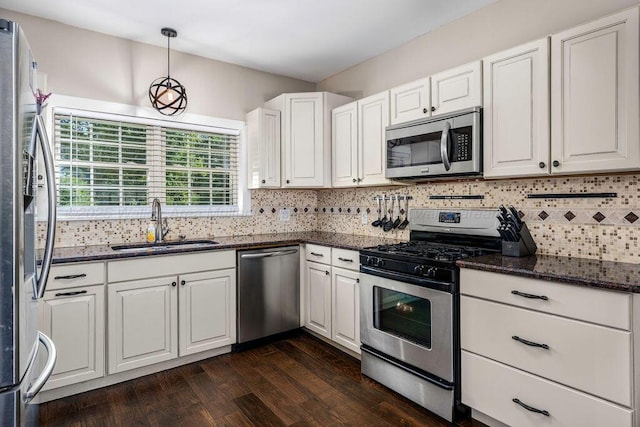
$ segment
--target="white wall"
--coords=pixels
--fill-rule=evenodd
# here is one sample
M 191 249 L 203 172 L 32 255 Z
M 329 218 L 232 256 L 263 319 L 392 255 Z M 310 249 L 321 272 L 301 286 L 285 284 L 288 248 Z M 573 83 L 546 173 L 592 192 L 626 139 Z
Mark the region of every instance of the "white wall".
M 167 59 L 166 49 L 82 29 L 6 10 L 0 9 L 0 17 L 20 22 L 26 34 L 41 71 L 47 74 L 48 91 L 58 94 L 149 107 L 148 88 L 152 80 L 166 75 Z M 228 119 L 244 120 L 247 112 L 261 105 L 267 100 L 284 92 L 314 91 L 316 84 L 291 78 L 280 76 L 180 52 L 171 51 L 171 76 L 186 86 L 189 103 L 186 112 Z
M 316 89 L 339 93 L 359 98 L 481 58 L 485 56 L 603 16 L 639 4 L 639 0 L 500 0 L 478 11 L 417 38 L 403 45 L 346 70 L 319 83 Z M 389 25 L 403 25 L 391 21 Z

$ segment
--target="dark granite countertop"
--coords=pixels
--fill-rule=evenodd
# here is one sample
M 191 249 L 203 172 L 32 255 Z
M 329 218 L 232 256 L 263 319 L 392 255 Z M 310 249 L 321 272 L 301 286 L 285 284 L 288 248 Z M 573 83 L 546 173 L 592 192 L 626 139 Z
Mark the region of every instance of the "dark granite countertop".
M 520 276 L 583 286 L 635 293 L 640 293 L 640 264 L 627 263 L 546 255 L 536 255 L 525 257 L 505 257 L 497 254 L 457 261 L 458 266 L 465 268 L 516 275 Z
M 376 245 L 401 242 L 400 240 L 378 237 L 326 232 L 292 232 L 288 233 L 264 234 L 237 236 L 222 236 L 211 238 L 219 244 L 211 247 L 184 248 L 174 247 L 158 250 L 152 249 L 134 252 L 113 250 L 110 245 L 100 245 L 54 248 L 53 264 L 64 263 L 106 260 L 171 254 L 230 249 L 251 249 L 282 246 L 291 244 L 310 243 L 344 249 L 355 250 Z M 42 251 L 39 251 L 39 258 L 42 258 Z

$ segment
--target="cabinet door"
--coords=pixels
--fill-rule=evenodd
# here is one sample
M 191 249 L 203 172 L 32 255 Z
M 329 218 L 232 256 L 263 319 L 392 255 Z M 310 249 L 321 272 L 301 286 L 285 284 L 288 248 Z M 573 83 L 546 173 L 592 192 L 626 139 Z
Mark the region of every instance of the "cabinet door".
M 311 262 L 306 262 L 306 280 L 307 288 L 306 315 L 307 317 L 305 326 L 309 329 L 327 338 L 331 338 L 331 274 L 329 266 Z
M 324 158 L 323 121 L 323 93 L 301 93 L 285 95 L 285 102 L 283 123 L 284 141 L 284 187 L 322 187 L 324 183 L 324 161 L 330 160 Z
M 358 123 L 357 116 L 358 110 L 357 103 L 353 102 L 332 110 L 332 187 L 348 187 L 357 185 L 358 173 Z
M 550 128 L 549 119 L 549 39 L 545 38 L 483 59 L 484 97 L 484 177 L 526 176 L 545 175 L 549 173 Z
M 177 278 L 172 276 L 112 284 L 108 284 L 108 339 L 109 373 L 112 374 L 176 358 L 178 353 L 177 348 Z
M 66 289 L 45 292 L 44 296 L 39 302 L 39 329 L 54 341 L 57 352 L 57 358 L 54 371 L 44 387 L 45 390 L 98 378 L 104 377 L 104 285 L 78 288 Z
M 281 158 L 281 136 L 280 111 L 262 108 L 259 108 L 247 114 L 248 168 L 248 184 L 250 189 L 259 188 L 279 188 L 281 172 L 280 164 Z
M 359 293 L 359 272 L 332 267 L 332 293 L 333 297 L 332 316 L 332 339 L 336 342 L 353 351 L 360 354 L 360 328 L 359 323 L 360 309 L 359 304 L 360 300 Z
M 359 159 L 359 185 L 374 185 L 387 184 L 391 181 L 385 178 L 386 164 L 386 146 L 385 129 L 389 124 L 389 91 L 373 95 L 358 101 L 358 119 L 359 127 L 358 131 Z
M 232 344 L 236 342 L 236 302 L 235 269 L 228 269 L 201 273 L 185 274 L 179 277 L 180 284 L 179 299 L 179 355 L 183 356 Z
M 634 8 L 552 36 L 551 44 L 552 132 L 552 173 L 578 173 L 628 170 L 640 167 L 639 121 L 638 96 L 639 53 L 638 8 Z
M 482 105 L 481 76 L 481 61 L 477 61 L 472 63 L 451 69 L 431 76 L 431 85 L 432 111 L 434 115 L 441 114 L 472 107 Z
M 390 92 L 390 109 L 391 113 L 390 122 L 392 125 L 419 119 L 430 116 L 431 115 L 430 78 L 425 78 L 391 89 Z

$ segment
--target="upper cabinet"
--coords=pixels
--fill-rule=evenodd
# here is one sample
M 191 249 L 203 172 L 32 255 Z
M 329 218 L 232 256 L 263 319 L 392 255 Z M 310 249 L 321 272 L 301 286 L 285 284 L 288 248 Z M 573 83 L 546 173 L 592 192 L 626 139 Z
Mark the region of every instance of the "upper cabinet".
M 326 92 L 283 94 L 265 103 L 265 107 L 281 112 L 282 166 L 282 186 L 296 188 L 319 188 L 331 186 L 331 110 L 336 107 L 352 100 L 351 98 Z
M 539 175 L 547 174 L 549 170 L 549 144 L 550 140 L 549 121 L 549 39 L 546 38 L 483 58 L 484 122 L 484 177 L 507 177 Z
M 391 112 L 390 123 L 392 125 L 431 116 L 431 95 L 430 80 L 428 77 L 413 82 L 396 87 L 390 90 L 390 108 Z
M 630 170 L 640 168 L 639 119 L 639 54 L 638 7 L 551 36 L 551 119 L 552 139 L 551 154 L 552 172 L 557 174 Z
M 386 162 L 386 148 L 385 129 L 389 124 L 389 91 L 385 91 L 334 109 L 332 113 L 332 187 L 339 187 L 383 185 L 391 183 L 385 178 Z
M 247 114 L 248 168 L 248 186 L 250 189 L 265 188 L 279 188 L 281 184 L 280 176 L 281 172 L 280 164 L 281 158 L 281 136 L 280 138 L 281 124 L 280 111 L 262 108 L 258 108 Z
M 451 69 L 445 71 L 431 76 L 431 110 L 433 115 L 437 115 L 455 111 L 475 106 L 482 105 L 481 74 L 481 61 L 477 61 Z

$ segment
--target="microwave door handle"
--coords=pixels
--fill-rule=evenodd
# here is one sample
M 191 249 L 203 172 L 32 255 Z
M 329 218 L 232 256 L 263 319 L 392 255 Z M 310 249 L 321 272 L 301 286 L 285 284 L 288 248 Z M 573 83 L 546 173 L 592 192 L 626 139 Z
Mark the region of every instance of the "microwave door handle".
M 442 131 L 441 140 L 441 155 L 442 161 L 446 171 L 449 171 L 451 168 L 451 163 L 449 159 L 449 136 L 451 128 L 451 125 L 449 121 L 444 121 L 444 127 Z
M 40 140 L 44 160 L 48 200 L 48 211 L 47 232 L 45 246 L 40 274 L 36 282 L 34 292 L 34 298 L 38 299 L 43 297 L 53 257 L 53 249 L 55 237 L 56 219 L 56 206 L 57 208 L 54 162 L 42 115 L 35 116 L 37 133 Z

